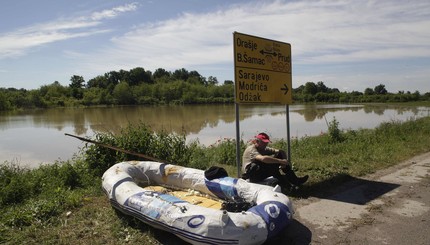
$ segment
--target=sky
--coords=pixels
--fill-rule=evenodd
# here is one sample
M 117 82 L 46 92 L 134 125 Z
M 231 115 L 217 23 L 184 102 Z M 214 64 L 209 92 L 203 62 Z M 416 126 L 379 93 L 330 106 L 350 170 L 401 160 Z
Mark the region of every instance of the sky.
M 308 82 L 323 82 L 328 87 L 348 92 L 361 91 L 383 84 L 389 92 L 409 91 L 430 92 L 430 1 L 424 0 L 323 0 L 317 1 L 257 0 L 134 0 L 72 0 L 3 0 L 0 10 L 0 87 L 36 89 L 57 81 L 67 87 L 73 75 L 82 76 L 86 81 L 110 71 L 129 70 L 140 66 L 152 72 L 159 68 L 171 71 L 184 68 L 190 71 L 196 71 L 206 78 L 213 75 L 222 84 L 224 80 L 234 80 L 233 33 L 238 32 L 292 44 L 292 86 L 296 88 Z

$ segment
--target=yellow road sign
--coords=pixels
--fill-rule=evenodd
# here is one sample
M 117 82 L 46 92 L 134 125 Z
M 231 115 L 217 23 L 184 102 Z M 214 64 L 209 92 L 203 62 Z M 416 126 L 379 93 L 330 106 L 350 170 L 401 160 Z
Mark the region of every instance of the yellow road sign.
M 291 91 L 292 89 L 291 62 L 291 46 L 290 44 L 267 39 L 234 32 L 234 52 L 235 74 L 235 99 L 236 103 L 269 103 L 292 104 L 292 99 Z

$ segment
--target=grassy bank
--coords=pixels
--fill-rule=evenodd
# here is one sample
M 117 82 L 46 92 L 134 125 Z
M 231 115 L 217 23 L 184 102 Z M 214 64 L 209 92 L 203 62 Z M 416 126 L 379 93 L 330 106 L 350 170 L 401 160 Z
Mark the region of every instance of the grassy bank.
M 13 163 L 4 163 L 0 168 L 0 243 L 13 244 L 31 243 L 46 244 L 125 244 L 130 243 L 157 244 L 180 244 L 180 241 L 168 233 L 153 229 L 134 219 L 115 212 L 102 192 L 100 176 L 108 168 L 117 162 L 124 160 L 136 160 L 135 156 L 117 152 L 94 145 L 88 145 L 73 160 L 40 167 L 32 170 L 24 169 Z M 340 131 L 341 125 L 334 119 L 330 122 L 327 133 L 316 137 L 308 137 L 291 140 L 291 146 L 293 164 L 299 175 L 308 174 L 312 177 L 302 190 L 293 197 L 313 195 L 350 179 L 362 176 L 393 165 L 418 154 L 430 151 L 430 117 L 400 123 L 395 121 L 384 123 L 372 131 L 367 129 L 346 131 Z M 146 125 L 133 125 L 124 129 L 119 136 L 103 134 L 97 135 L 96 140 L 108 144 L 133 151 L 142 153 L 180 165 L 203 169 L 213 165 L 224 166 L 231 176 L 236 176 L 235 155 L 235 141 L 231 139 L 224 139 L 211 146 L 204 146 L 196 142 L 185 144 L 185 136 L 168 134 L 163 132 L 154 135 Z M 272 144 L 277 147 L 286 149 L 286 141 L 280 140 Z M 242 143 L 242 149 L 246 146 Z

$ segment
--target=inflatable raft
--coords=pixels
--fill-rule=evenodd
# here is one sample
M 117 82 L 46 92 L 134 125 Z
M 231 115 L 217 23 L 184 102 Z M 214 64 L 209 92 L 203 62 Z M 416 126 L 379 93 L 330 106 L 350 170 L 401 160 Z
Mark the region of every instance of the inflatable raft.
M 291 202 L 287 196 L 275 191 L 273 187 L 250 183 L 242 179 L 223 177 L 210 180 L 206 178 L 202 170 L 148 161 L 131 161 L 118 163 L 110 168 L 104 173 L 102 185 L 113 207 L 126 214 L 133 216 L 154 227 L 167 231 L 192 244 L 261 244 L 277 235 L 281 231 L 291 222 L 293 210 Z M 220 204 L 212 207 L 198 205 L 198 201 L 194 202 L 175 196 L 164 190 L 154 188 L 150 186 L 160 186 L 175 190 L 198 193 L 202 197 L 213 199 L 219 199 L 232 203 L 239 201 L 253 204 L 249 209 L 239 212 L 232 212 L 220 209 Z

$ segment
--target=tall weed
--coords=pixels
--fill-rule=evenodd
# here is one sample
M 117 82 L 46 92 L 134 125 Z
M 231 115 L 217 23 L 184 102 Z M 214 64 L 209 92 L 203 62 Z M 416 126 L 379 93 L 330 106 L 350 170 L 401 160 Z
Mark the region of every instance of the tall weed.
M 343 141 L 344 139 L 341 129 L 339 127 L 339 123 L 334 116 L 333 119 L 329 124 L 328 122 L 328 127 L 329 143 L 339 143 Z

